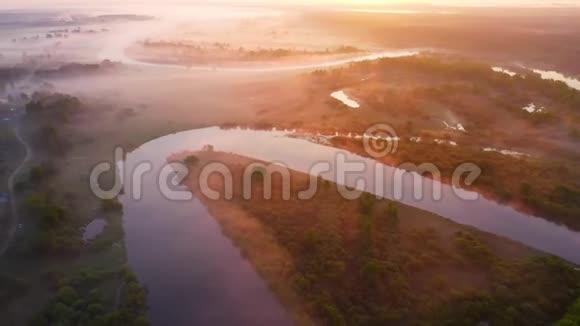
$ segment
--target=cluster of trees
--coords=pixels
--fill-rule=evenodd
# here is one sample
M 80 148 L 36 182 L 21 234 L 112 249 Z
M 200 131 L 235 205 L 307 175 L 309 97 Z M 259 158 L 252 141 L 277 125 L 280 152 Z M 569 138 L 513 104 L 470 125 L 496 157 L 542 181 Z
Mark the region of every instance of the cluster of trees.
M 395 324 L 402 321 L 412 296 L 408 278 L 402 267 L 399 249 L 399 212 L 394 202 L 381 202 L 377 205 L 377 201 L 372 195 L 364 194 L 359 201 L 358 236 L 350 242 L 345 240 L 336 220 L 327 223 L 319 223 L 305 230 L 301 244 L 292 252 L 297 262 L 297 272 L 294 276 L 294 285 L 297 290 L 313 308 L 315 314 L 327 325 L 376 325 Z M 284 237 L 282 242 L 287 245 L 291 240 Z M 285 225 L 296 232 L 301 232 L 291 226 Z M 325 191 L 329 192 L 328 187 L 324 187 Z
M 146 300 L 146 289 L 141 286 L 133 273 L 127 267 L 116 270 L 83 270 L 68 276 L 56 277 L 57 292 L 46 305 L 43 310 L 34 316 L 31 322 L 33 326 L 53 325 L 57 324 L 62 325 L 120 326 L 144 326 L 149 325 L 146 316 L 147 307 Z M 104 293 L 98 288 L 104 285 L 102 283 L 113 278 L 119 279 L 117 287 L 118 296 L 114 300 L 106 297 Z M 113 305 L 111 301 L 116 301 Z
M 569 264 L 553 257 L 539 257 L 513 260 L 497 254 L 498 246 L 489 246 L 488 241 L 495 241 L 476 231 L 454 226 L 450 237 L 447 228 L 423 226 L 419 221 L 407 222 L 402 210 L 410 214 L 418 214 L 387 200 L 380 200 L 369 194 L 363 194 L 358 201 L 355 210 L 350 209 L 349 203 L 339 199 L 333 187 L 323 186 L 312 202 L 280 202 L 240 203 L 271 230 L 280 244 L 290 252 L 294 263 L 292 279 L 294 288 L 315 316 L 326 325 L 398 325 L 403 324 L 424 325 L 474 325 L 487 322 L 494 325 L 514 324 L 543 325 L 555 322 L 564 314 L 565 307 L 572 303 L 580 292 L 580 274 Z M 487 280 L 482 283 L 468 280 Z
M 580 291 L 579 274 L 573 267 L 557 258 L 542 256 L 514 262 L 501 261 L 493 265 L 493 287 L 486 291 L 471 292 L 459 294 L 453 298 L 439 311 L 442 323 L 446 325 L 475 325 L 482 322 L 486 322 L 491 325 L 545 325 L 552 324 L 565 314 L 567 308 L 577 297 Z
M 26 199 L 26 207 L 32 216 L 36 216 L 36 221 L 37 227 L 36 234 L 32 242 L 32 250 L 39 253 L 46 254 L 77 254 L 81 251 L 83 244 L 79 228 L 78 221 L 72 218 L 68 212 L 62 207 L 52 203 L 47 193 L 38 193 L 29 195 Z
M 558 326 L 579 326 L 580 324 L 580 299 L 578 299 L 569 309 L 566 315 L 559 321 L 554 325 Z
M 26 104 L 26 112 L 29 117 L 42 117 L 42 118 L 58 122 L 68 122 L 77 113 L 81 110 L 82 105 L 80 100 L 76 97 L 64 94 L 56 93 L 44 94 L 46 93 L 35 93 L 30 101 Z
M 486 245 L 481 242 L 473 233 L 465 232 L 460 232 L 455 233 L 455 244 L 460 254 L 476 262 L 488 265 L 494 261 L 495 257 Z
M 558 221 L 563 223 L 575 229 L 580 229 L 578 218 L 580 215 L 580 188 L 572 183 L 576 179 L 572 179 L 567 182 L 560 180 L 554 185 L 544 188 L 536 186 L 530 188 L 529 192 L 525 192 L 527 183 L 523 183 L 520 194 L 523 201 L 535 211 L 543 215 L 553 217 Z
M 347 54 L 361 52 L 363 51 L 355 46 L 344 45 L 334 48 L 328 48 L 324 50 L 314 50 L 287 48 L 264 48 L 250 49 L 243 47 L 234 48 L 231 44 L 218 42 L 201 44 L 192 44 L 187 42 L 155 41 L 146 40 L 142 44 L 145 48 L 168 52 L 182 60 L 200 59 L 202 57 L 215 61 L 219 61 L 221 56 L 225 55 L 231 57 L 230 59 L 250 60 L 271 59 L 277 59 L 297 55 L 318 55 L 341 54 Z
M 84 75 L 91 74 L 95 74 L 112 70 L 117 69 L 121 66 L 121 64 L 112 62 L 109 60 L 104 60 L 100 63 L 94 64 L 89 64 L 71 63 L 62 65 L 56 68 L 44 69 L 35 71 L 35 75 L 42 78 L 48 78 L 71 77 Z

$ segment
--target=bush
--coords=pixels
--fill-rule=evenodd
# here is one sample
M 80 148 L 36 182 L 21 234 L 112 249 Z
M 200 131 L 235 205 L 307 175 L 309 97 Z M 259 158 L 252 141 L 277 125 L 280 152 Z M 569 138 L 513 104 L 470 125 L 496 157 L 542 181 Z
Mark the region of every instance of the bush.
M 190 155 L 186 157 L 184 161 L 188 166 L 194 166 L 198 164 L 200 160 L 197 156 L 193 155 Z
M 485 264 L 489 263 L 493 259 L 493 255 L 489 249 L 473 234 L 460 231 L 456 233 L 455 238 L 455 244 L 459 252 L 463 255 L 480 263 Z
M 107 199 L 102 201 L 102 207 L 103 211 L 108 212 L 115 212 L 122 211 L 123 207 L 122 205 L 117 198 L 112 198 L 114 199 Z
M 79 297 L 77 291 L 73 288 L 69 286 L 64 286 L 66 287 L 61 287 L 57 292 L 56 299 L 64 304 L 69 305 L 76 301 Z
M 327 325 L 332 326 L 342 326 L 347 325 L 345 320 L 343 316 L 339 310 L 334 306 L 330 304 L 324 304 L 321 308 L 323 318 L 326 322 Z
M 559 321 L 554 325 L 557 326 L 580 326 L 580 299 L 578 299 L 569 309 L 567 313 L 564 317 L 564 318 Z

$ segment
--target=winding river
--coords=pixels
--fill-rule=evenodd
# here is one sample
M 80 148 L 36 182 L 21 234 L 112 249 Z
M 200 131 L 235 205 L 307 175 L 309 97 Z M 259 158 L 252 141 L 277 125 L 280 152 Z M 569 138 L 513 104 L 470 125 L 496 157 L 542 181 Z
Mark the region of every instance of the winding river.
M 345 58 L 302 64 L 295 64 L 281 65 L 277 63 L 268 64 L 257 66 L 230 66 L 208 65 L 194 65 L 163 63 L 157 63 L 140 61 L 132 58 L 126 55 L 123 48 L 119 48 L 110 50 L 101 54 L 101 59 L 107 59 L 129 65 L 140 67 L 180 69 L 195 71 L 212 71 L 252 73 L 253 72 L 257 73 L 280 72 L 322 69 L 342 66 L 347 64 L 379 59 L 412 56 L 419 54 L 421 51 L 412 49 L 408 50 L 394 50 L 375 52 Z
M 187 150 L 198 150 L 207 144 L 213 145 L 215 150 L 234 153 L 269 162 L 282 162 L 292 169 L 308 173 L 316 162 L 325 161 L 331 163 L 332 169 L 322 177 L 335 181 L 335 159 L 340 152 L 350 161 L 356 160 L 365 164 L 367 171 L 349 175 L 343 183 L 354 187 L 357 179 L 366 181 L 365 191 L 375 192 L 375 171 L 382 170 L 388 188 L 397 169 L 342 150 L 293 137 L 286 131 L 225 130 L 213 127 L 171 134 L 148 142 L 127 155 L 125 162 L 126 181 L 124 194 L 120 198 L 124 206 L 124 222 L 128 260 L 149 291 L 150 317 L 154 325 L 199 325 L 203 324 L 228 325 L 286 325 L 292 323 L 283 308 L 235 246 L 222 234 L 219 226 L 209 214 L 206 208 L 196 199 L 189 201 L 170 201 L 160 192 L 157 182 L 160 170 L 170 155 Z M 412 178 L 405 178 L 401 202 L 441 215 L 457 222 L 512 239 L 580 264 L 580 233 L 542 219 L 524 214 L 481 197 L 474 201 L 466 201 L 459 198 L 450 186 L 442 185 L 442 197 L 439 201 L 428 196 L 420 200 L 414 200 Z M 153 169 L 143 176 L 142 198 L 138 200 L 130 198 L 134 190 L 128 182 L 128 172 L 144 162 L 152 163 Z M 429 194 L 436 181 L 423 177 L 425 193 Z M 387 188 L 384 196 L 392 199 L 393 191 Z

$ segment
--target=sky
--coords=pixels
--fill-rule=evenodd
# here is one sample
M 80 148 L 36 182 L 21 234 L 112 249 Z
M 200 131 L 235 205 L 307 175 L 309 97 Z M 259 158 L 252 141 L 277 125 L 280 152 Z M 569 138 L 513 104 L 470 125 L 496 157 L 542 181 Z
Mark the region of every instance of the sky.
M 207 4 L 216 3 L 253 3 L 276 4 L 328 5 L 355 6 L 399 5 L 420 3 L 438 5 L 481 6 L 531 6 L 535 7 L 540 6 L 580 6 L 580 0 L 474 0 L 124 0 L 122 4 L 133 3 L 139 3 L 162 4 L 166 3 L 183 4 L 190 4 L 203 3 Z M 107 3 L 119 3 L 118 1 L 108 0 L 28 0 L 24 1 L 20 0 L 1 0 L 1 7 L 38 7 L 65 6 L 70 5 L 75 6 L 82 5 L 87 6 L 94 5 L 101 6 Z
M 390 7 L 405 5 L 422 4 L 440 6 L 475 6 L 494 7 L 498 6 L 519 7 L 538 7 L 567 6 L 580 7 L 580 0 L 123 0 L 121 6 L 146 4 L 162 6 L 169 5 L 188 5 L 203 4 L 207 5 L 218 4 L 254 4 L 277 5 L 322 6 L 330 8 L 347 7 L 351 8 Z M 120 2 L 115 0 L 0 0 L 0 10 L 7 9 L 45 9 L 102 7 L 118 7 Z

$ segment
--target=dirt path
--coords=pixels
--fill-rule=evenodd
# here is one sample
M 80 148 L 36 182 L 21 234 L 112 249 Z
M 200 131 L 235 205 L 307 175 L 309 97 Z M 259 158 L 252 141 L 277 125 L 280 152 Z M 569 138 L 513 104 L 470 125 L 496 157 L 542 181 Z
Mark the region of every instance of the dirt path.
M 14 128 L 14 132 L 17 139 L 25 148 L 26 154 L 24 158 L 17 168 L 11 174 L 8 179 L 8 189 L 9 193 L 11 210 L 10 219 L 11 219 L 8 232 L 6 237 L 2 241 L 0 245 L 0 258 L 4 255 L 16 233 L 17 227 L 19 220 L 17 205 L 14 190 L 14 185 L 16 177 L 19 175 L 25 165 L 27 164 L 31 157 L 31 151 L 30 147 L 22 137 L 19 130 L 18 126 Z

